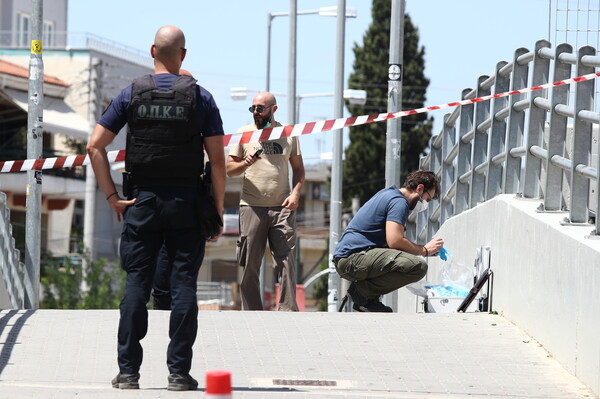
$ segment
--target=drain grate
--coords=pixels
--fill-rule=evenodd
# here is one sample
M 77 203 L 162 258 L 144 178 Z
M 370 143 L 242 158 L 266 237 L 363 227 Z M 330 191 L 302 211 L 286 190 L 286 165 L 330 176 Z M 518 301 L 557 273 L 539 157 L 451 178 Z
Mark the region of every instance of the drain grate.
M 273 385 L 282 386 L 280 385 L 289 386 L 329 386 L 327 387 L 337 386 L 337 381 L 317 380 L 303 380 L 281 379 L 273 379 Z

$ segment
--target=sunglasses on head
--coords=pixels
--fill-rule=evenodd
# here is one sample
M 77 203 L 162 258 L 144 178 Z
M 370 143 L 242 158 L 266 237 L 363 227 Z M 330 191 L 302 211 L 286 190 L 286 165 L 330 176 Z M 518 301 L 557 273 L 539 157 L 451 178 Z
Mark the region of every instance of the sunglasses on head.
M 273 104 L 266 107 L 265 107 L 261 105 L 256 105 L 258 106 L 253 105 L 248 108 L 249 112 L 254 113 L 255 111 L 259 113 L 262 113 L 264 110 L 273 106 Z

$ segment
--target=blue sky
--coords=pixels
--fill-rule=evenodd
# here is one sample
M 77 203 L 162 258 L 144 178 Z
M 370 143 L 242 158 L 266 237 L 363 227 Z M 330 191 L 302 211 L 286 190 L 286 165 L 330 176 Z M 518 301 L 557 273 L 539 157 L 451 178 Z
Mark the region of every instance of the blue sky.
M 70 0 L 69 5 L 68 28 L 69 32 L 88 32 L 145 51 L 149 49 L 157 29 L 164 25 L 178 25 L 186 34 L 188 53 L 184 65 L 214 96 L 221 111 L 226 133 L 233 133 L 241 126 L 251 122 L 251 115 L 247 110 L 252 97 L 243 102 L 230 100 L 230 87 L 245 87 L 258 90 L 266 87 L 267 13 L 287 12 L 290 2 L 285 0 L 246 1 L 242 0 L 179 0 L 170 7 L 162 0 L 110 0 L 96 1 Z M 406 0 L 406 10 L 420 34 L 420 44 L 425 47 L 425 74 L 430 80 L 425 106 L 438 105 L 459 100 L 462 89 L 474 86 L 478 76 L 493 73 L 496 63 L 502 60 L 511 61 L 515 50 L 520 47 L 532 49 L 538 39 L 549 39 L 549 0 Z M 297 94 L 332 93 L 334 89 L 336 18 L 313 15 L 299 15 L 297 23 Z M 276 17 L 272 24 L 271 92 L 286 93 L 288 77 L 288 17 Z M 346 20 L 345 75 L 351 74 L 354 55 L 352 48 L 355 43 L 362 45 L 363 36 L 371 21 L 371 0 L 346 0 L 346 5 L 356 10 L 358 17 Z M 302 99 L 299 118 L 301 122 L 333 118 L 333 97 Z M 331 152 L 331 133 L 325 132 L 302 137 L 303 156 L 309 159 L 321 152 Z M 338 4 L 336 0 L 298 0 L 298 11 L 313 10 Z M 276 116 L 283 124 L 288 124 L 287 98 L 278 97 L 279 107 Z M 439 131 L 445 110 L 432 113 L 435 119 L 435 135 Z M 555 34 L 552 30 L 550 38 L 555 48 Z

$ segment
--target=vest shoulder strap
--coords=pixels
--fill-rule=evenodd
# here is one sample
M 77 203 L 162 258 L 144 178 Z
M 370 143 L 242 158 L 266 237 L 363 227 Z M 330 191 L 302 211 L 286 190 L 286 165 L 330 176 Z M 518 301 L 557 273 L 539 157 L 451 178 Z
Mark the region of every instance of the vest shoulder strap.
M 172 90 L 181 93 L 185 95 L 193 96 L 195 93 L 197 80 L 192 77 L 185 75 L 179 75 L 174 82 L 172 86 Z
M 132 87 L 132 98 L 142 93 L 156 89 L 156 85 L 152 75 L 148 74 L 137 78 L 133 80 Z

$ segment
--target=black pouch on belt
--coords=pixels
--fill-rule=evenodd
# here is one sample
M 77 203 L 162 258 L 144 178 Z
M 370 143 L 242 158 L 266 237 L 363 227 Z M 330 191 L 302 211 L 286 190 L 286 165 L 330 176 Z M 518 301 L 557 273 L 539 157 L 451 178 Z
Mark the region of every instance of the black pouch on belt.
M 198 201 L 198 211 L 199 223 L 202 235 L 207 238 L 211 238 L 219 233 L 220 228 L 223 224 L 222 220 L 216 208 L 212 190 L 211 171 L 210 162 L 207 162 L 205 166 L 204 172 L 200 179 Z
M 123 179 L 122 184 L 123 194 L 125 198 L 129 200 L 132 199 L 133 193 L 132 194 L 133 186 L 132 177 L 130 172 L 124 172 L 122 173 Z

